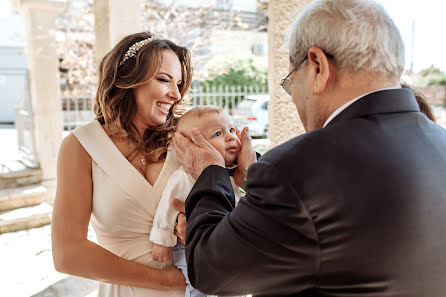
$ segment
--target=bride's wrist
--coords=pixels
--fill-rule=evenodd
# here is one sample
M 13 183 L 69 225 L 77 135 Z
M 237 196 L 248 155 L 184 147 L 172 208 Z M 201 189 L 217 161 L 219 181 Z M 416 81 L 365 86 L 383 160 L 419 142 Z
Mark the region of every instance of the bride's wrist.
M 169 269 L 169 274 L 168 279 L 169 277 L 168 285 L 169 289 L 184 289 L 186 286 L 187 285 L 186 280 L 181 270 L 176 267 L 172 267 L 174 268 Z

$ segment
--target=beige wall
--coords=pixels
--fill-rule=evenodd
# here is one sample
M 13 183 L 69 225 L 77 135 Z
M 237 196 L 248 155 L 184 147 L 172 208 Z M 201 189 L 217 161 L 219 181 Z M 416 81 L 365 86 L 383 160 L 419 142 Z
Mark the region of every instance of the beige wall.
M 288 48 L 284 42 L 286 34 L 290 29 L 292 23 L 297 15 L 311 0 L 292 0 L 288 1 L 276 0 L 270 0 L 268 7 L 269 22 L 268 27 L 268 54 L 268 81 L 271 100 L 269 106 L 269 126 L 270 146 L 274 147 L 300 134 L 305 133 L 295 106 L 291 101 L 291 97 L 286 94 L 279 85 L 281 79 L 285 77 L 289 71 L 289 59 Z

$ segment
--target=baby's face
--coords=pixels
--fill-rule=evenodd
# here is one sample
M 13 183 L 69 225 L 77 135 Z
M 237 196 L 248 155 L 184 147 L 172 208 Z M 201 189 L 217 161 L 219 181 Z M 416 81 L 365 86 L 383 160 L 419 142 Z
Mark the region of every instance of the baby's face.
M 199 129 L 205 138 L 220 152 L 224 159 L 227 167 L 233 165 L 236 161 L 240 148 L 240 141 L 236 133 L 236 129 L 231 119 L 227 113 L 223 112 L 217 113 L 211 112 L 203 115 L 200 119 Z

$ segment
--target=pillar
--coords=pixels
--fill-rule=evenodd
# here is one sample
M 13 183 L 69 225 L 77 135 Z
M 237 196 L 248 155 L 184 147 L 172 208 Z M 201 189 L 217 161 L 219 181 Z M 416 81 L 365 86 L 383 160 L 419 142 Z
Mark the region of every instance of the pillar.
M 124 1 L 120 0 L 94 0 L 93 6 L 95 21 L 95 39 L 96 46 L 95 59 L 97 64 L 106 53 L 124 37 L 130 34 L 139 32 L 142 30 L 141 17 L 141 0 L 128 0 Z
M 269 128 L 270 146 L 274 147 L 296 136 L 305 132 L 296 108 L 289 95 L 286 94 L 279 84 L 281 79 L 285 77 L 289 71 L 289 58 L 288 47 L 285 43 L 286 34 L 290 31 L 292 23 L 298 14 L 312 0 L 292 0 L 288 1 L 276 0 L 270 0 L 268 6 L 269 23 L 268 28 L 268 83 L 270 98 L 269 109 Z
M 59 61 L 56 53 L 55 40 L 53 33 L 55 29 L 55 23 L 58 13 L 64 8 L 65 2 L 52 0 L 19 0 L 18 4 L 24 16 L 26 29 L 27 41 L 27 45 L 26 52 L 28 57 L 32 122 L 36 157 L 42 171 L 42 177 L 44 181 L 53 181 L 56 177 L 57 159 L 58 151 L 62 138 L 63 125 L 62 116 L 59 74 Z

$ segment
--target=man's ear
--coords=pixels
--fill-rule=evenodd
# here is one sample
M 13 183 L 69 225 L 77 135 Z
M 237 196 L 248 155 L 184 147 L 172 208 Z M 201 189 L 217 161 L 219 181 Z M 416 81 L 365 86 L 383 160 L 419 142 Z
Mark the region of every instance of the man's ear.
M 319 94 L 325 90 L 327 86 L 331 73 L 330 65 L 327 57 L 323 51 L 319 48 L 315 47 L 311 47 L 308 51 L 308 56 L 309 64 L 311 68 L 314 81 L 313 88 L 313 94 Z

